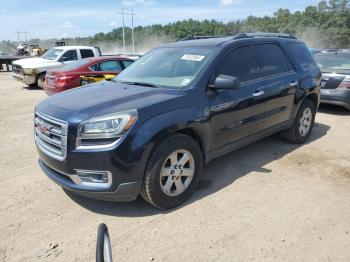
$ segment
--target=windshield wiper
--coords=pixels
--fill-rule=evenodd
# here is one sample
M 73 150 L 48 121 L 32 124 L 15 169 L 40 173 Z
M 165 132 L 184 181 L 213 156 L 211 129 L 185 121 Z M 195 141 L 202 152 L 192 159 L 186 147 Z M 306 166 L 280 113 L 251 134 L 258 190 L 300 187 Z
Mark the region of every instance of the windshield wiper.
M 150 87 L 159 88 L 159 86 L 149 83 L 143 82 L 122 82 L 122 83 L 130 85 L 136 85 Z

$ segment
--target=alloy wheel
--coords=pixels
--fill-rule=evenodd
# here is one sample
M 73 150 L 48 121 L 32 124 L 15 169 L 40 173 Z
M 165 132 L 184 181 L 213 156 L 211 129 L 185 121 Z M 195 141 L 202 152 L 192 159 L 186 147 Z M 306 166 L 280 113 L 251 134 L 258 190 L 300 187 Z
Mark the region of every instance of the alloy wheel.
M 299 130 L 300 135 L 304 137 L 305 136 L 308 134 L 312 125 L 312 119 L 313 117 L 311 109 L 307 107 L 305 110 L 304 110 L 299 123 L 300 123 Z
M 190 186 L 192 179 L 194 175 L 195 167 L 194 159 L 191 153 L 187 150 L 181 149 L 182 150 L 177 150 L 170 154 L 166 159 L 163 164 L 160 175 L 160 185 L 163 192 L 165 194 L 172 197 L 177 196 L 181 194 Z

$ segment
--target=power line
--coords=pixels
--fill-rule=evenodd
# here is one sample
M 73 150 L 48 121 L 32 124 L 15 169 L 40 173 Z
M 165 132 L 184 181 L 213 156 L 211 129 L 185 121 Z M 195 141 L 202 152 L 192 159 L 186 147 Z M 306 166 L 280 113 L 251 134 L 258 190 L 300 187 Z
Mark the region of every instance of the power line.
M 28 42 L 28 39 L 27 34 L 29 34 L 29 32 L 25 31 L 20 31 L 18 30 L 15 32 L 17 35 L 19 43 L 21 40 L 21 36 L 24 35 L 25 41 Z

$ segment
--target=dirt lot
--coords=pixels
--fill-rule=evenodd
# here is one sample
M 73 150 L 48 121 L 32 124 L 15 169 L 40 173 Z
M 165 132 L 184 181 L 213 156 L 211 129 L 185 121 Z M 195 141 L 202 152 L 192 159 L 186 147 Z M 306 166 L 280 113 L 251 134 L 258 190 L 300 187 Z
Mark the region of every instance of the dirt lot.
M 33 107 L 47 96 L 40 90 L 26 90 L 7 73 L 0 73 L 0 168 L 0 179 L 0 261 L 94 261 L 97 225 L 104 221 L 109 227 L 112 240 L 115 261 L 350 261 L 350 113 L 338 107 L 321 107 L 310 143 L 300 147 L 289 144 L 274 136 L 253 144 L 212 162 L 205 169 L 205 173 L 195 194 L 186 205 L 171 211 L 160 211 L 149 206 L 141 199 L 131 203 L 108 203 L 85 199 L 66 193 L 47 178 L 40 170 L 37 163 L 37 155 L 33 140 Z

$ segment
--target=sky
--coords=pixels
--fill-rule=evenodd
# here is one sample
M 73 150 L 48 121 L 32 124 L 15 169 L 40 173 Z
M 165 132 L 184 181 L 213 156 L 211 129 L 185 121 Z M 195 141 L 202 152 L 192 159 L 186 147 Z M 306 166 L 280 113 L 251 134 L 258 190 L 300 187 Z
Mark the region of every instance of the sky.
M 207 19 L 215 19 L 223 22 L 227 22 L 232 20 L 243 19 L 250 15 L 258 16 L 271 15 L 279 8 L 287 8 L 291 11 L 303 10 L 306 6 L 315 5 L 320 1 L 316 0 L 281 0 L 277 1 L 257 0 L 203 0 L 199 1 L 189 0 L 104 0 L 97 1 L 93 0 L 0 0 L 0 40 L 18 40 L 17 31 L 28 31 L 27 38 L 40 38 L 44 39 L 53 38 L 84 36 L 91 36 L 99 32 L 109 32 L 114 28 L 122 26 L 122 20 L 121 15 L 117 13 L 123 8 L 130 10 L 133 9 L 136 14 L 134 18 L 135 25 L 165 24 L 177 21 L 191 18 L 200 20 Z M 125 24 L 131 26 L 131 16 L 125 16 Z M 22 34 L 20 40 L 24 42 L 24 34 Z

